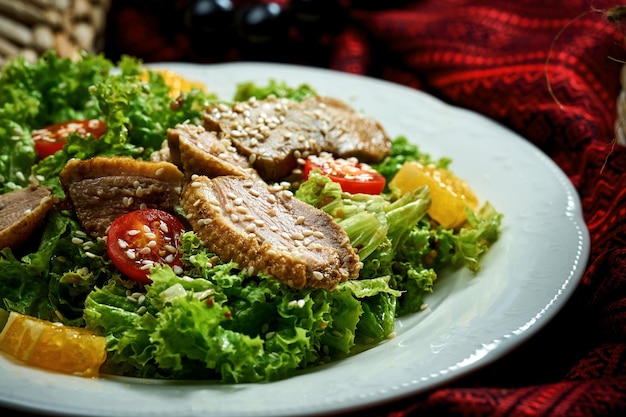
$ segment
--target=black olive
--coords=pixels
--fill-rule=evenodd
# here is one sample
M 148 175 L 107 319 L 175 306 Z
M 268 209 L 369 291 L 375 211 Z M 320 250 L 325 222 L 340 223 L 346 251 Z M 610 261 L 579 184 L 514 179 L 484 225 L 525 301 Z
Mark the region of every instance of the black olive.
M 211 34 L 228 31 L 231 28 L 234 15 L 234 6 L 231 0 L 191 0 L 187 6 L 184 16 L 184 21 L 189 30 L 195 35 Z
M 257 44 L 261 44 L 273 42 L 279 40 L 287 35 L 287 15 L 284 8 L 278 3 L 274 2 L 256 4 L 240 9 L 237 18 L 237 25 L 241 38 L 250 43 Z

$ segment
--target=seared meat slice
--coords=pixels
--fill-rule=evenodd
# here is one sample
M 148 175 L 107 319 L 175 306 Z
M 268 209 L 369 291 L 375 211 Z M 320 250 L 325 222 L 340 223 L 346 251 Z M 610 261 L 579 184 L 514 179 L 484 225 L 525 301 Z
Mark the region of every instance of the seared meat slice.
M 48 188 L 37 186 L 33 186 L 26 188 L 20 189 L 0 195 L 0 249 L 7 247 L 15 249 L 25 242 L 36 230 L 44 219 L 49 210 L 53 207 L 54 201 Z
M 321 97 L 313 97 L 299 103 L 286 99 L 269 98 L 264 100 L 252 100 L 236 103 L 231 108 L 221 104 L 209 105 L 203 114 L 203 122 L 206 129 L 221 132 L 230 139 L 239 152 L 245 156 L 263 179 L 271 182 L 287 177 L 309 154 L 318 154 L 323 151 L 332 153 L 337 157 L 349 157 L 354 156 L 367 163 L 378 163 L 389 153 L 391 141 L 379 123 L 356 112 L 348 105 L 336 99 Z
M 171 161 L 180 167 L 188 177 L 194 174 L 212 177 L 223 175 L 234 175 L 246 177 L 257 177 L 258 175 L 250 165 L 247 158 L 237 152 L 228 138 L 219 138 L 215 131 L 207 131 L 201 126 L 186 124 L 179 124 L 174 128 L 170 128 L 167 133 L 168 145 Z
M 270 187 L 262 181 L 232 176 L 222 176 L 211 179 L 204 176 L 196 176 L 184 187 L 181 197 L 181 203 L 188 215 L 188 221 L 207 247 L 224 261 L 236 261 L 242 268 L 269 274 L 288 286 L 298 289 L 307 286 L 332 290 L 340 282 L 357 277 L 362 265 L 345 232 L 328 214 L 295 198 L 287 191 L 278 186 Z
M 327 97 L 312 97 L 305 100 L 301 103 L 303 110 L 312 112 L 319 118 L 320 128 L 324 135 L 324 142 L 321 147 L 325 151 L 343 158 L 356 157 L 359 161 L 371 164 L 381 162 L 390 152 L 391 141 L 378 121 L 358 113 L 346 103 L 335 98 Z
M 304 154 L 316 154 L 321 151 L 320 144 L 324 140 L 314 115 L 301 111 L 297 102 L 285 99 L 270 98 L 262 101 L 252 101 L 235 103 L 230 109 L 224 105 L 210 105 L 206 110 L 203 118 L 206 129 L 221 132 L 232 141 L 238 152 L 245 156 L 263 179 L 273 181 L 281 179 L 289 175 L 298 164 L 296 160 Z
M 168 162 L 149 162 L 126 157 L 97 157 L 89 160 L 70 160 L 60 174 L 61 184 L 74 210 L 79 221 L 87 233 L 94 237 L 105 236 L 109 226 L 117 217 L 128 212 L 142 208 L 159 208 L 170 212 L 179 202 L 179 196 L 182 185 L 183 175 L 176 166 Z

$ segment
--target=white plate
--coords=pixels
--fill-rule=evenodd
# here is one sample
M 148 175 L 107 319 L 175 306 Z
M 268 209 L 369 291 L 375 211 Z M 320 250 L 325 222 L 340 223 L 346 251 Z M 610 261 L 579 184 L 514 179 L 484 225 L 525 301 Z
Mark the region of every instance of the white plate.
M 224 385 L 213 383 L 172 383 L 116 378 L 86 379 L 50 373 L 15 364 L 0 356 L 0 402 L 9 407 L 82 416 L 238 416 L 259 416 L 312 415 L 353 410 L 378 404 L 435 388 L 498 359 L 532 336 L 553 317 L 571 295 L 583 272 L 589 253 L 588 233 L 582 217 L 578 196 L 568 179 L 550 159 L 522 138 L 480 115 L 448 105 L 426 94 L 387 82 L 319 69 L 272 64 L 234 63 L 208 66 L 185 64 L 162 64 L 204 84 L 224 98 L 231 98 L 237 83 L 247 81 L 266 83 L 269 79 L 284 80 L 293 86 L 307 82 L 321 94 L 342 98 L 359 110 L 378 119 L 392 137 L 403 134 L 433 156 L 453 158 L 451 169 L 469 182 L 480 198 L 489 200 L 504 215 L 502 237 L 482 260 L 483 268 L 475 277 L 464 270 L 443 278 L 437 283 L 434 294 L 427 297 L 428 309 L 397 321 L 397 337 L 348 359 L 315 369 L 287 380 L 268 384 Z

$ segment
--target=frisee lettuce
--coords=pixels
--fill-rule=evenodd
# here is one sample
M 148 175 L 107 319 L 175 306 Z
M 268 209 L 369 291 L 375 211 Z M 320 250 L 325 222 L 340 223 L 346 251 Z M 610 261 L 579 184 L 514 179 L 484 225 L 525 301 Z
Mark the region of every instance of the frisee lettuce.
M 340 283 L 334 291 L 308 288 L 295 290 L 264 274 L 252 274 L 233 262 L 221 262 L 191 230 L 181 236 L 185 276 L 181 278 L 168 267 L 155 267 L 150 274 L 151 284 L 142 286 L 123 277 L 107 257 L 104 241 L 87 237 L 71 214 L 56 207 L 49 214 L 41 231 L 26 248 L 0 250 L 0 312 L 12 310 L 44 319 L 88 328 L 107 338 L 108 359 L 101 371 L 126 376 L 173 379 L 210 379 L 233 383 L 273 381 L 354 353 L 392 336 L 396 317 L 419 311 L 443 269 L 466 267 L 477 273 L 481 256 L 498 238 L 502 216 L 488 203 L 475 213 L 468 211 L 468 223 L 458 230 L 445 230 L 429 220 L 430 192 L 424 187 L 395 200 L 387 193 L 377 196 L 347 194 L 325 176 L 314 173 L 295 192 L 296 197 L 329 213 L 346 232 L 364 264 L 358 279 Z M 125 56 L 115 65 L 101 56 L 84 54 L 76 63 L 49 53 L 33 65 L 18 59 L 0 69 L 0 194 L 27 185 L 32 174 L 61 197 L 58 174 L 69 158 L 87 158 L 97 155 L 123 155 L 144 159 L 161 146 L 167 128 L 184 121 L 200 123 L 200 113 L 208 102 L 219 98 L 195 89 L 173 101 L 162 77 L 156 72 L 146 72 L 139 61 Z M 107 122 L 107 133 L 98 140 L 71 135 L 63 151 L 39 161 L 30 131 L 63 120 L 97 118 Z M 446 168 L 450 159 L 433 159 L 402 136 L 393 140 L 390 156 L 375 166 L 389 181 L 405 161 L 414 160 Z M 295 87 L 271 79 L 266 87 L 250 83 L 241 84 L 233 101 L 274 96 L 299 100 L 317 93 L 307 84 Z

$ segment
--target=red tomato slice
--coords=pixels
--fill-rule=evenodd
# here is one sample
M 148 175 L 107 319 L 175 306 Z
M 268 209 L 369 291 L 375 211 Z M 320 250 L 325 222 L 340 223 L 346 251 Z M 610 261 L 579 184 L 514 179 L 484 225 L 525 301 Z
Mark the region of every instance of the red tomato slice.
M 340 184 L 342 191 L 354 194 L 360 193 L 377 195 L 383 191 L 386 181 L 385 177 L 368 165 L 359 162 L 354 158 L 345 159 L 341 158 L 333 158 L 329 156 L 309 156 L 305 162 L 304 169 L 304 178 L 307 179 L 310 172 L 315 169 L 319 170 L 323 174 L 328 176 L 331 180 Z
M 35 149 L 38 154 L 42 159 L 55 153 L 61 150 L 66 144 L 68 135 L 75 132 L 84 137 L 91 135 L 98 140 L 106 131 L 106 127 L 105 122 L 95 119 L 90 120 L 75 120 L 57 123 L 47 127 L 32 132 L 32 137 L 34 141 Z
M 180 236 L 184 231 L 184 226 L 176 217 L 164 211 L 157 209 L 144 209 L 130 212 L 119 217 L 111 224 L 107 237 L 107 252 L 113 263 L 124 275 L 138 282 L 145 283 L 151 283 L 148 275 L 152 266 L 157 264 L 170 265 L 175 271 L 177 267 L 182 267 L 181 255 L 179 251 Z

